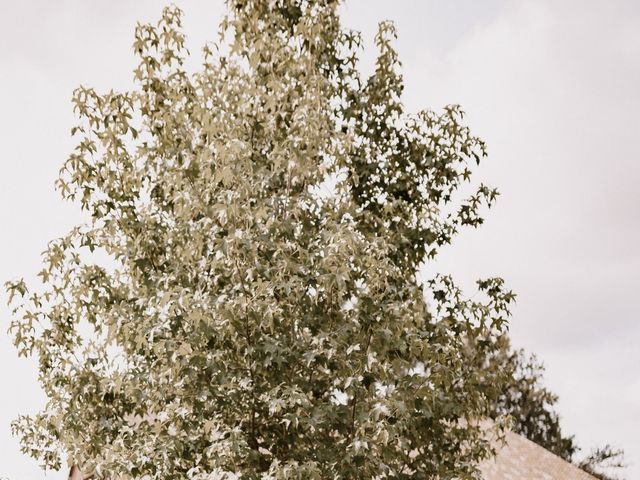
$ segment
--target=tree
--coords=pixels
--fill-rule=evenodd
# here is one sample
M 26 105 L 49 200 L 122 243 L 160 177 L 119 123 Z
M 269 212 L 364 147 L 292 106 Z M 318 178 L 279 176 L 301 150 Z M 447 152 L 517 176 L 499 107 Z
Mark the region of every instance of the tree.
M 525 437 L 601 480 L 613 480 L 617 478 L 604 473 L 625 468 L 624 451 L 607 445 L 596 448 L 588 455 L 580 460 L 576 455 L 581 449 L 576 442 L 574 436 L 566 436 L 561 427 L 559 415 L 556 410 L 558 396 L 544 386 L 544 365 L 533 355 L 527 355 L 523 349 L 513 350 L 508 335 L 503 335 L 497 342 L 500 348 L 487 360 L 492 366 L 506 373 L 499 395 L 491 408 L 490 418 L 508 418 L 511 430 Z
M 493 406 L 494 410 L 492 416 L 509 416 L 512 420 L 511 429 L 562 458 L 570 463 L 578 449 L 573 436 L 565 436 L 561 429 L 559 415 L 554 409 L 559 397 L 543 385 L 544 368 L 534 355 L 529 356 L 521 349 L 513 350 L 506 335 L 498 341 L 503 346 L 492 360 L 498 367 L 507 373 L 505 382 L 496 402 Z
M 65 457 L 100 478 L 284 479 L 373 478 L 472 478 L 477 462 L 491 454 L 492 446 L 479 420 L 491 414 L 504 374 L 499 368 L 473 368 L 477 361 L 497 352 L 514 296 L 497 278 L 478 281 L 481 296 L 467 300 L 448 276 L 438 276 L 421 285 L 415 269 L 453 239 L 460 227 L 481 225 L 481 209 L 495 200 L 496 191 L 481 184 L 469 199 L 460 199 L 459 190 L 485 153 L 485 145 L 463 125 L 459 106 L 409 115 L 401 104 L 402 81 L 390 23 L 382 23 L 375 41 L 379 50 L 375 72 L 365 81 L 358 72 L 359 34 L 341 28 L 334 0 L 228 1 L 229 12 L 221 27 L 229 51 L 206 45 L 202 69 L 190 74 L 182 67 L 186 54 L 179 8 L 166 8 L 158 25 L 138 25 L 133 49 L 139 58 L 134 91 L 100 93 L 83 86 L 74 91 L 73 103 L 80 122 L 72 131 L 79 143 L 62 168 L 57 186 L 64 198 L 77 201 L 91 219 L 50 244 L 43 256 L 42 285 L 30 290 L 21 279 L 6 286 L 16 304 L 11 329 L 19 354 L 38 356 L 41 383 L 49 402 L 38 415 L 20 417 L 13 425 L 25 451 L 50 468 L 59 469 Z
M 600 480 L 616 480 L 621 477 L 612 476 L 611 471 L 618 471 L 627 467 L 624 458 L 624 450 L 607 445 L 593 449 L 586 457 L 577 463 L 579 467 Z

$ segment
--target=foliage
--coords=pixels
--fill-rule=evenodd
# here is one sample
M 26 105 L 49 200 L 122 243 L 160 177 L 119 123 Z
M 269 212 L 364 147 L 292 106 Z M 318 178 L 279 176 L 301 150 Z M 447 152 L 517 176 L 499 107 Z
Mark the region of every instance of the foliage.
M 623 461 L 624 453 L 622 449 L 615 449 L 608 445 L 595 449 L 583 459 L 578 459 L 576 454 L 581 450 L 573 436 L 565 436 L 560 424 L 560 418 L 556 410 L 558 396 L 544 386 L 544 365 L 533 355 L 527 355 L 523 349 L 514 350 L 511 346 L 508 336 L 504 335 L 496 341 L 500 347 L 489 359 L 490 364 L 506 373 L 500 393 L 492 407 L 490 417 L 509 417 L 511 430 L 525 437 L 601 480 L 616 480 L 604 473 L 622 469 L 626 466 Z
M 567 461 L 571 462 L 574 455 L 578 449 L 573 436 L 565 437 L 561 430 L 559 417 L 555 409 L 559 397 L 544 386 L 543 381 L 544 368 L 534 355 L 529 356 L 521 349 L 516 350 L 512 349 L 508 337 L 504 335 L 499 342 L 502 347 L 492 361 L 508 374 L 502 390 L 494 406 L 493 416 L 508 415 L 511 419 L 511 429 L 555 454 Z
M 406 113 L 400 100 L 402 83 L 391 24 L 382 22 L 376 40 L 379 54 L 374 74 L 363 80 L 358 70 L 359 35 L 341 28 L 334 0 L 228 1 L 229 13 L 220 29 L 229 49 L 205 46 L 203 68 L 191 74 L 182 67 L 186 55 L 179 8 L 166 8 L 158 25 L 138 25 L 133 48 L 139 60 L 134 91 L 99 93 L 85 86 L 75 90 L 73 101 L 80 122 L 72 131 L 79 143 L 62 168 L 57 186 L 63 197 L 78 201 L 91 220 L 50 243 L 43 256 L 42 286 L 30 290 L 22 280 L 6 285 L 16 304 L 11 329 L 19 354 L 37 356 L 47 407 L 37 415 L 20 417 L 13 425 L 25 451 L 49 468 L 60 468 L 65 457 L 104 478 L 280 479 L 471 478 L 492 449 L 478 420 L 490 414 L 505 373 L 496 367 L 474 368 L 475 363 L 496 353 L 513 297 L 500 279 L 481 280 L 476 300 L 466 299 L 448 276 L 437 276 L 423 285 L 416 280 L 416 267 L 451 241 L 461 226 L 482 224 L 480 209 L 494 201 L 497 192 L 483 185 L 466 201 L 457 194 L 485 153 L 484 144 L 463 125 L 461 108 L 450 105 L 441 112 Z
M 624 458 L 624 451 L 613 447 L 607 444 L 603 447 L 598 447 L 577 464 L 581 468 L 592 475 L 601 480 L 617 480 L 619 477 L 610 476 L 611 470 L 618 471 L 627 467 Z

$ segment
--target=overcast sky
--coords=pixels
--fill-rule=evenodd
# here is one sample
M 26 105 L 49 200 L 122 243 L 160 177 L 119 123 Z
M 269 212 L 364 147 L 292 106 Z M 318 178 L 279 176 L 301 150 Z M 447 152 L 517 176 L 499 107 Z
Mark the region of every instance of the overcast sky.
M 624 448 L 631 463 L 627 478 L 640 478 L 640 208 L 640 2 L 605 0 L 478 1 L 474 0 L 350 0 L 343 8 L 345 25 L 361 30 L 370 44 L 379 19 L 395 20 L 400 37 L 397 43 L 406 80 L 405 104 L 412 110 L 460 102 L 467 112 L 469 125 L 488 142 L 490 157 L 478 172 L 483 180 L 500 188 L 502 195 L 481 229 L 465 231 L 429 270 L 449 272 L 470 291 L 475 278 L 499 275 L 519 294 L 510 327 L 515 344 L 535 353 L 547 366 L 547 383 L 559 396 L 563 427 L 585 448 L 610 443 Z M 163 5 L 161 1 L 0 0 L 0 279 L 33 278 L 40 264 L 39 255 L 49 240 L 64 233 L 81 218 L 76 206 L 62 202 L 52 188 L 57 171 L 73 146 L 68 134 L 74 120 L 70 103 L 71 91 L 81 83 L 101 90 L 129 88 L 134 64 L 131 46 L 135 21 L 156 21 Z M 18 453 L 17 443 L 9 434 L 9 421 L 19 413 L 35 412 L 44 400 L 37 385 L 34 362 L 18 360 L 6 334 L 0 333 L 0 379 L 4 387 L 0 400 L 0 475 L 19 480 L 44 478 L 33 461 Z M 185 27 L 194 54 L 205 41 L 215 39 L 223 1 L 176 1 L 185 11 Z M 9 316 L 2 297 L 0 332 L 5 332 Z M 365 55 L 365 69 L 372 64 L 372 50 Z M 61 480 L 65 475 L 52 473 L 47 477 Z

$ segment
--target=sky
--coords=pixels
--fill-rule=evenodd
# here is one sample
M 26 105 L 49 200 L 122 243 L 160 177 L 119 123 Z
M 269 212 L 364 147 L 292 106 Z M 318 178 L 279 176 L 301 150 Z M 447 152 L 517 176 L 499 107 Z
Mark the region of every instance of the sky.
M 448 272 L 472 294 L 474 279 L 500 275 L 518 295 L 510 327 L 514 344 L 536 354 L 545 364 L 547 386 L 558 394 L 562 425 L 586 450 L 609 442 L 627 451 L 627 479 L 640 478 L 640 213 L 640 3 L 634 0 L 394 0 L 348 0 L 342 8 L 344 25 L 362 31 L 369 49 L 363 54 L 363 69 L 370 69 L 373 62 L 372 40 L 378 20 L 393 19 L 399 31 L 398 46 L 406 84 L 403 101 L 409 110 L 436 109 L 453 102 L 463 105 L 471 129 L 488 143 L 489 157 L 477 172 L 482 180 L 500 189 L 501 195 L 481 229 L 464 231 L 423 273 Z M 157 21 L 164 3 L 157 0 L 90 2 L 79 0 L 0 0 L 0 279 L 35 278 L 46 243 L 82 220 L 77 206 L 62 201 L 52 187 L 58 170 L 73 147 L 69 133 L 74 121 L 70 100 L 73 89 L 82 83 L 101 91 L 131 87 L 134 62 L 131 46 L 136 21 Z M 9 433 L 9 422 L 20 413 L 36 412 L 44 403 L 33 360 L 18 359 L 5 331 L 11 314 L 0 297 L 0 381 L 5 388 L 0 398 L 0 478 L 27 480 L 45 478 L 33 461 L 19 453 L 17 442 Z M 205 41 L 217 39 L 217 25 L 224 9 L 222 1 L 175 1 L 185 12 L 184 25 L 193 54 Z M 46 478 L 64 479 L 64 474 L 52 472 Z

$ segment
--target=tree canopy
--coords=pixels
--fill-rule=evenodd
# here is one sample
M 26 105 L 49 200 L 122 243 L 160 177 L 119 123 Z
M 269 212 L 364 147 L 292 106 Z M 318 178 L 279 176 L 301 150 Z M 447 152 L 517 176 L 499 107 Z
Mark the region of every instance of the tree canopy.
M 20 354 L 37 356 L 47 404 L 38 415 L 21 417 L 12 425 L 26 452 L 50 468 L 59 469 L 67 459 L 102 478 L 295 479 L 471 478 L 492 447 L 479 419 L 502 417 L 494 410 L 506 372 L 487 359 L 499 351 L 513 295 L 498 277 L 478 281 L 479 294 L 467 299 L 447 275 L 419 283 L 415 270 L 454 238 L 460 228 L 482 224 L 482 209 L 496 200 L 496 190 L 480 184 L 467 199 L 460 188 L 471 181 L 472 168 L 485 156 L 485 145 L 465 127 L 460 106 L 408 113 L 400 100 L 403 86 L 392 23 L 381 23 L 375 40 L 378 52 L 374 74 L 363 79 L 357 65 L 362 43 L 358 33 L 342 28 L 334 0 L 229 0 L 220 43 L 204 47 L 202 68 L 195 72 L 185 71 L 186 50 L 179 8 L 166 8 L 158 24 L 137 26 L 133 48 L 139 60 L 133 91 L 99 93 L 85 86 L 75 90 L 72 103 L 80 121 L 72 131 L 79 142 L 60 171 L 57 187 L 64 198 L 77 201 L 91 219 L 50 243 L 43 256 L 42 285 L 29 287 L 21 280 L 6 285 L 15 305 L 11 331 Z
M 497 340 L 501 347 L 487 360 L 505 373 L 498 397 L 492 407 L 490 418 L 509 417 L 509 428 L 548 450 L 568 462 L 572 463 L 600 480 L 615 480 L 619 478 L 616 474 L 625 469 L 624 450 L 607 445 L 594 448 L 585 456 L 580 457 L 577 453 L 581 450 L 573 435 L 569 436 L 561 429 L 560 417 L 557 411 L 558 396 L 544 385 L 544 366 L 535 355 L 529 355 L 522 349 L 513 349 L 508 336 L 505 335 Z
M 522 349 L 514 350 L 511 346 L 509 339 L 506 335 L 498 340 L 503 346 L 491 360 L 507 374 L 496 402 L 493 406 L 494 410 L 492 416 L 509 416 L 511 420 L 510 427 L 513 431 L 522 435 L 569 462 L 573 461 L 575 453 L 579 450 L 573 436 L 566 436 L 561 428 L 559 416 L 555 409 L 558 399 L 557 395 L 545 387 L 543 378 L 544 370 L 543 366 L 534 355 L 528 356 Z

